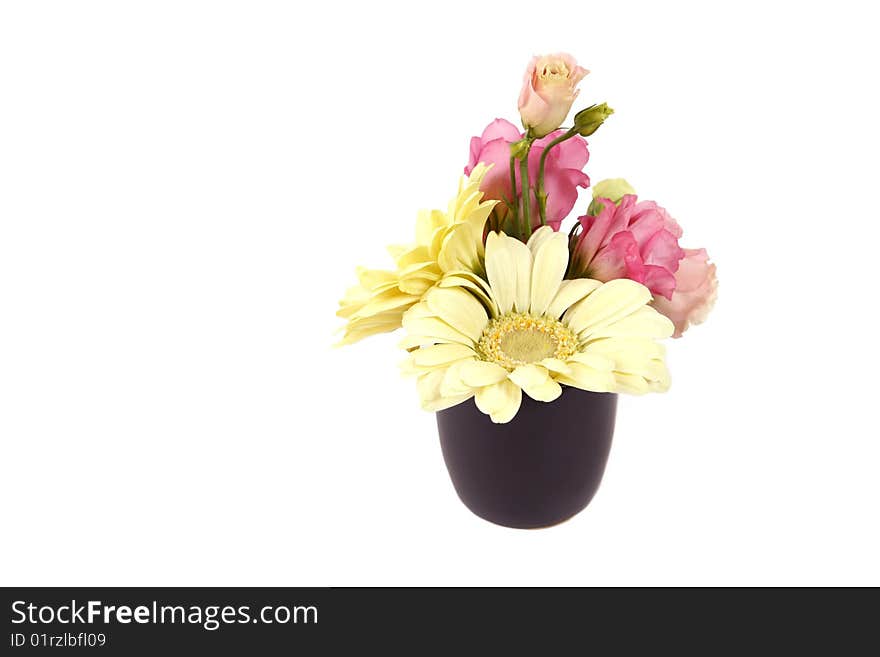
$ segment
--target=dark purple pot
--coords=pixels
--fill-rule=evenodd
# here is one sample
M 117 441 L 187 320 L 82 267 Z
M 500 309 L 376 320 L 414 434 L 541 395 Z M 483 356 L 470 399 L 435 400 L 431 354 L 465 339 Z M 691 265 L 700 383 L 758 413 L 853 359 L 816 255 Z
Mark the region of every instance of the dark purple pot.
M 523 393 L 521 408 L 512 421 L 506 424 L 494 424 L 470 400 L 436 413 L 443 457 L 458 496 L 473 513 L 493 523 L 513 528 L 539 528 L 558 524 L 586 508 L 599 486 L 610 450 L 616 416 L 617 394 L 597 393 L 565 387 L 561 396 L 552 403 L 536 402 Z

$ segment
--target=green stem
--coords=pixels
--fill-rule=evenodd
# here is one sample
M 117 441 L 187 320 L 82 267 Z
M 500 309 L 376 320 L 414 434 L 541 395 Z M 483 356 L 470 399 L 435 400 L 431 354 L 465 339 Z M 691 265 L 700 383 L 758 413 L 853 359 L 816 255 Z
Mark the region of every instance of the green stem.
M 509 168 L 511 191 L 511 201 L 508 206 L 510 212 L 509 223 L 515 228 L 518 224 L 516 196 L 516 178 L 515 169 L 516 157 L 510 156 Z
M 520 161 L 521 198 L 523 225 L 523 239 L 527 241 L 531 234 L 530 204 L 531 196 L 528 168 L 528 149 L 525 155 Z M 529 144 L 529 149 L 531 148 L 531 144 Z
M 546 225 L 546 202 L 547 196 L 544 190 L 544 180 L 546 159 L 549 153 L 552 148 L 576 135 L 577 131 L 575 127 L 571 127 L 568 131 L 551 141 L 544 149 L 540 157 L 538 175 L 536 185 L 536 193 L 541 222 L 542 226 Z

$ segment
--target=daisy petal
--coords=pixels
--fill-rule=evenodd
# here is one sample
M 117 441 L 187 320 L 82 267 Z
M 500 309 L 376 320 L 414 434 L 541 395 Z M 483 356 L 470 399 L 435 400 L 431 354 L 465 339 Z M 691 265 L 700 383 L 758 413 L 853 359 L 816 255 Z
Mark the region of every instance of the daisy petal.
M 498 308 L 499 314 L 505 314 L 512 310 L 516 293 L 516 269 L 511 255 L 504 247 L 505 235 L 489 231 L 486 242 L 486 264 L 487 276 L 493 298 Z
M 428 306 L 426 301 L 423 300 L 406 310 L 403 316 L 403 322 L 413 319 L 420 318 L 434 317 L 435 313 Z
M 396 258 L 398 269 L 405 269 L 413 265 L 421 265 L 431 263 L 433 259 L 430 254 L 428 248 L 421 246 L 415 246 L 402 253 Z
M 481 246 L 479 237 L 464 223 L 451 227 L 441 243 L 438 258 L 438 264 L 443 272 L 458 269 L 473 269 L 479 262 L 478 245 Z
M 545 383 L 550 378 L 548 370 L 541 366 L 533 364 L 528 364 L 524 365 L 520 365 L 509 374 L 509 379 L 518 385 L 522 388 L 539 386 Z
M 572 330 L 585 337 L 595 330 L 602 329 L 631 314 L 651 301 L 652 297 L 647 287 L 628 279 L 615 279 L 604 284 L 584 299 L 573 306 L 565 313 L 564 320 Z
M 356 272 L 360 285 L 368 289 L 375 291 L 382 288 L 387 289 L 396 286 L 399 280 L 399 276 L 397 273 L 385 270 L 371 270 L 364 267 L 357 267 Z
M 545 226 L 536 230 L 528 240 L 527 244 L 534 258 L 538 251 L 549 238 L 557 234 L 551 227 Z
M 615 359 L 597 353 L 587 352 L 579 352 L 569 357 L 569 361 L 576 362 L 600 371 L 609 372 L 615 369 Z
M 618 390 L 631 394 L 644 394 L 651 391 L 651 385 L 642 377 L 630 374 L 620 373 L 616 373 L 616 382 Z
M 558 382 L 551 378 L 544 384 L 540 386 L 531 387 L 527 389 L 523 389 L 533 400 L 544 402 L 552 402 L 561 396 L 562 392 L 562 387 Z
M 379 321 L 361 322 L 361 320 L 355 320 L 349 323 L 344 329 L 345 333 L 343 339 L 337 342 L 335 346 L 341 346 L 354 343 L 366 337 L 385 332 L 390 332 L 400 328 L 399 317 L 395 317 L 386 321 Z
M 463 383 L 474 388 L 478 388 L 498 383 L 507 379 L 508 373 L 506 369 L 495 363 L 474 359 L 462 363 L 460 370 L 460 376 Z
M 416 240 L 418 244 L 423 245 L 430 244 L 435 231 L 446 224 L 446 218 L 443 212 L 439 210 L 422 210 L 417 213 L 416 232 Z
M 360 318 L 378 314 L 391 309 L 405 307 L 419 301 L 419 297 L 408 294 L 404 294 L 396 289 L 392 289 L 377 296 L 351 316 L 354 318 Z
M 569 366 L 563 361 L 555 358 L 545 358 L 539 363 L 549 371 L 558 374 L 567 374 L 570 370 Z
M 488 321 L 486 313 L 481 303 L 468 292 L 460 288 L 434 288 L 427 295 L 426 300 L 429 308 L 442 320 L 475 342 L 479 339 Z
M 445 373 L 441 370 L 435 370 L 419 376 L 416 382 L 416 387 L 423 407 L 429 404 L 435 403 L 438 399 L 442 397 L 440 389 Z
M 551 378 L 546 368 L 532 364 L 517 367 L 508 377 L 531 397 L 537 401 L 548 402 L 553 401 L 561 395 L 562 391 L 561 386 Z
M 462 366 L 468 361 L 457 361 L 451 365 L 444 371 L 444 375 L 439 388 L 441 395 L 445 397 L 458 397 L 474 392 L 473 388 L 462 382 L 461 377 Z
M 486 270 L 489 283 L 500 314 L 505 314 L 515 308 L 520 312 L 527 312 L 530 294 L 531 254 L 527 246 L 517 239 L 508 237 L 503 233 L 490 232 L 487 237 L 486 246 Z
M 586 354 L 598 354 L 614 360 L 614 373 L 623 390 L 630 392 L 664 391 L 669 388 L 670 378 L 665 363 L 665 347 L 648 339 L 622 339 L 610 338 L 590 343 L 585 348 Z M 647 386 L 646 390 L 643 385 L 629 378 L 631 375 L 643 380 Z
M 457 360 L 476 357 L 474 350 L 469 347 L 458 344 L 439 344 L 421 348 L 414 352 L 411 357 L 413 365 L 418 368 L 432 368 L 446 365 Z
M 453 397 L 442 397 L 430 402 L 422 404 L 422 408 L 427 411 L 434 412 L 440 411 L 457 405 L 469 399 L 474 396 L 473 390 L 464 395 Z
M 626 317 L 602 328 L 590 333 L 590 339 L 611 337 L 634 338 L 646 338 L 661 339 L 670 337 L 675 329 L 674 324 L 666 317 L 650 306 L 645 306 Z
M 615 390 L 615 376 L 610 372 L 603 372 L 582 364 L 574 362 L 569 362 L 570 369 L 569 373 L 557 375 L 555 379 L 561 383 L 585 390 L 597 392 L 610 392 Z
M 440 278 L 440 273 L 437 269 L 436 264 L 432 261 L 418 262 L 399 269 L 397 275 L 401 278 L 418 275 L 428 278 L 435 281 Z
M 497 307 L 488 290 L 484 287 L 485 283 L 477 277 L 469 273 L 469 279 L 463 275 L 447 275 L 437 283 L 440 288 L 451 287 L 461 287 L 466 288 L 472 292 L 489 310 L 490 316 L 494 317 L 498 315 Z
M 502 382 L 479 389 L 475 395 L 475 402 L 480 411 L 488 415 L 493 423 L 505 423 L 510 421 L 516 414 L 521 404 L 522 392 L 520 388 L 508 379 Z
M 413 277 L 401 281 L 399 285 L 400 292 L 416 296 L 421 296 L 434 285 L 434 281 L 430 280 L 427 278 Z
M 547 310 L 545 314 L 550 317 L 557 318 L 561 317 L 569 307 L 586 297 L 602 285 L 600 281 L 580 278 L 582 279 L 563 280 L 553 300 Z
M 526 245 L 518 239 L 512 238 L 508 238 L 508 245 L 512 252 L 517 274 L 516 283 L 515 309 L 519 312 L 529 312 L 531 289 L 531 276 L 533 264 L 531 253 Z
M 436 317 L 427 317 L 425 318 L 405 318 L 404 322 L 404 326 L 411 337 L 428 338 L 432 340 L 423 340 L 422 343 L 431 341 L 440 342 L 451 342 L 461 344 L 467 346 L 474 346 L 474 341 Z
M 609 358 L 615 361 L 615 369 L 621 369 L 622 363 L 638 363 L 653 359 L 664 360 L 666 348 L 661 344 L 645 338 L 606 338 L 589 342 L 583 349 L 583 354 L 598 354 Z
M 552 233 L 542 240 L 535 253 L 531 279 L 530 312 L 535 315 L 543 315 L 557 294 L 567 268 L 569 254 L 566 235 L 557 233 L 546 227 Z

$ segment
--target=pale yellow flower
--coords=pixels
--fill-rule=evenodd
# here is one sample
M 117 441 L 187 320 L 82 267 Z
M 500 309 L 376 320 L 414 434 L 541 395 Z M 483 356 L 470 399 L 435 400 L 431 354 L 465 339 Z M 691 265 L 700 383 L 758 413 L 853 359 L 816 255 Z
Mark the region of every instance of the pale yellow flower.
M 474 168 L 470 176 L 461 178 L 457 195 L 450 202 L 446 211 L 426 210 L 420 212 L 417 219 L 415 244 L 401 247 L 390 247 L 389 251 L 396 262 L 396 270 L 373 270 L 357 268 L 359 284 L 349 289 L 341 301 L 337 315 L 348 320 L 341 344 L 350 344 L 370 335 L 391 331 L 400 327 L 403 313 L 419 301 L 427 291 L 444 279 L 443 285 L 459 285 L 473 288 L 478 295 L 482 290 L 476 281 L 483 272 L 483 233 L 486 220 L 497 201 L 484 201 L 479 187 L 488 167 L 481 164 Z
M 568 262 L 567 236 L 545 227 L 535 232 L 527 244 L 501 233 L 489 233 L 485 249 L 485 279 L 477 279 L 478 294 L 471 285 L 436 285 L 403 315 L 403 326 L 408 335 L 401 345 L 411 351 L 403 370 L 418 377 L 417 387 L 425 410 L 441 410 L 475 397 L 476 406 L 496 423 L 510 422 L 520 407 L 522 391 L 537 401 L 551 402 L 562 393 L 562 384 L 596 392 L 622 392 L 641 393 L 667 390 L 669 383 L 664 347 L 654 340 L 669 337 L 675 329 L 670 321 L 648 305 L 653 297 L 647 287 L 626 278 L 603 283 L 588 279 L 563 280 Z

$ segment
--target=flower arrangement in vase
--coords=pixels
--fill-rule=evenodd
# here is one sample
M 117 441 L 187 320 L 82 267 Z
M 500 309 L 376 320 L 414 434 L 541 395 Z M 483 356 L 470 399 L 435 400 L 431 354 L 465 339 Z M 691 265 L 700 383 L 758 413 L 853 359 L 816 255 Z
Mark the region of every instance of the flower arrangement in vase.
M 705 250 L 681 247 L 682 228 L 661 205 L 640 198 L 624 179 L 605 180 L 593 186 L 592 200 L 567 232 L 561 225 L 577 206 L 579 189 L 591 186 L 584 169 L 589 157 L 587 140 L 614 112 L 604 102 L 575 113 L 571 127 L 561 127 L 579 93 L 578 85 L 588 72 L 566 53 L 532 58 L 527 68 L 518 104 L 523 130 L 503 119 L 495 119 L 470 144 L 470 156 L 457 191 L 446 209 L 419 212 L 413 244 L 389 249 L 396 266 L 388 270 L 357 269 L 358 282 L 341 300 L 338 315 L 347 320 L 341 344 L 349 344 L 374 334 L 403 329 L 404 373 L 414 376 L 423 408 L 436 413 L 444 459 L 459 497 L 475 514 L 501 525 L 524 528 L 552 526 L 586 507 L 599 485 L 610 449 L 618 393 L 664 392 L 670 385 L 662 339 L 681 336 L 691 325 L 703 322 L 717 295 L 716 271 Z

